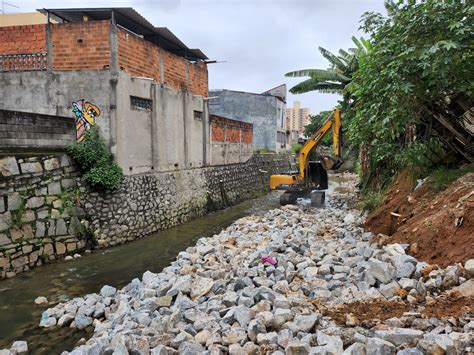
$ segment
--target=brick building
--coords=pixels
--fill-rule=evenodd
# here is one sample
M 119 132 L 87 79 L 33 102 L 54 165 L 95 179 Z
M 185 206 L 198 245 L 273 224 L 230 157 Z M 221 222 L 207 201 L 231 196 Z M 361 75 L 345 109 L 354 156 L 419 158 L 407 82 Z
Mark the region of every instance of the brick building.
M 96 124 L 126 174 L 182 169 L 209 165 L 210 128 L 207 101 L 208 84 L 207 57 L 198 49 L 190 49 L 166 28 L 155 27 L 132 8 L 93 8 L 89 9 L 50 9 L 38 10 L 48 18 L 45 24 L 34 24 L 0 27 L 0 109 L 12 110 L 70 117 L 76 119 L 77 136 L 78 140 L 85 130 Z

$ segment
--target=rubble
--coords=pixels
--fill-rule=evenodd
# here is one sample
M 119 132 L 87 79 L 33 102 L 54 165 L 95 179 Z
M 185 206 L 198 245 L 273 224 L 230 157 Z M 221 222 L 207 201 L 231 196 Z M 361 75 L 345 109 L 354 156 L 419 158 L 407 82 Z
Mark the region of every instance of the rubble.
M 406 245 L 397 244 L 380 247 L 358 225 L 364 220 L 359 211 L 348 207 L 352 194 L 333 193 L 325 208 L 318 209 L 305 206 L 287 206 L 270 211 L 263 216 L 243 217 L 213 237 L 200 239 L 196 245 L 179 254 L 176 261 L 159 273 L 145 272 L 141 279 L 135 279 L 119 291 L 105 285 L 100 292 L 57 305 L 44 311 L 40 327 L 67 326 L 83 329 L 92 326 L 95 332 L 86 343 L 76 348 L 71 354 L 123 352 L 146 348 L 153 354 L 194 353 L 223 353 L 238 354 L 259 351 L 280 354 L 402 354 L 426 353 L 435 349 L 460 353 L 472 351 L 473 308 L 469 306 L 455 317 L 427 318 L 422 314 L 426 303 L 437 302 L 439 297 L 461 290 L 467 294 L 472 287 L 467 264 L 427 271 L 425 263 L 405 254 Z M 342 322 L 336 317 L 339 307 L 365 303 L 372 299 L 392 305 L 396 315 L 380 313 L 342 315 Z M 265 262 L 269 256 L 276 264 Z

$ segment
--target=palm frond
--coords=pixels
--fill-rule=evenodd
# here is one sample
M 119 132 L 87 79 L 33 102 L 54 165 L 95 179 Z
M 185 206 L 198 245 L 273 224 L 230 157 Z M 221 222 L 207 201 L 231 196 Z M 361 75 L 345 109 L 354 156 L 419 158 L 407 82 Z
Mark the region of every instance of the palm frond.
M 337 93 L 341 93 L 345 85 L 340 83 L 328 82 L 322 82 L 312 78 L 299 83 L 291 88 L 290 91 L 291 93 L 296 94 L 306 93 L 312 91 L 328 92 Z
M 346 72 L 347 68 L 347 67 L 340 58 L 339 58 L 335 55 L 329 51 L 322 47 L 318 47 L 321 53 L 334 67 L 339 69 L 343 72 Z

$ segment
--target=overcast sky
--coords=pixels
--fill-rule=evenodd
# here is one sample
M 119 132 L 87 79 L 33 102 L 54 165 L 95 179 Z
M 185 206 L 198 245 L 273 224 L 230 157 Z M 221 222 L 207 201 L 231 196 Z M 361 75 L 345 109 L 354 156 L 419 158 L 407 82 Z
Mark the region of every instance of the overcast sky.
M 363 35 L 358 32 L 360 16 L 366 11 L 376 11 L 384 13 L 383 0 L 159 0 L 155 1 L 147 0 L 130 1 L 58 0 L 33 1 L 29 0 L 7 0 L 8 3 L 18 5 L 20 9 L 5 6 L 6 12 L 24 11 L 33 11 L 37 8 L 92 7 L 132 6 L 157 27 L 167 27 L 173 32 L 190 48 L 199 48 L 212 60 L 225 61 L 225 63 L 209 64 L 209 89 L 224 88 L 258 93 L 283 83 L 290 87 L 298 82 L 300 78 L 287 78 L 283 75 L 288 71 L 307 68 L 327 68 L 327 62 L 318 51 L 319 45 L 335 53 L 338 49 L 352 47 L 351 35 Z M 294 100 L 301 101 L 303 107 L 310 107 L 312 113 L 333 108 L 337 101 L 337 95 L 310 93 L 301 95 L 288 95 L 287 106 L 291 106 Z

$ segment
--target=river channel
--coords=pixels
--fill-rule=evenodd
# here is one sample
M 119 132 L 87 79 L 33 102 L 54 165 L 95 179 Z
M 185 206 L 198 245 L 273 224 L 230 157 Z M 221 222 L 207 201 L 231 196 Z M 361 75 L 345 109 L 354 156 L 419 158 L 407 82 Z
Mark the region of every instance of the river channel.
M 237 219 L 250 214 L 262 213 L 279 206 L 279 192 L 275 192 L 190 221 L 173 228 L 155 233 L 145 238 L 126 244 L 84 255 L 80 258 L 67 262 L 59 262 L 45 265 L 34 269 L 8 280 L 0 281 L 0 349 L 10 347 L 14 340 L 26 340 L 31 354 L 55 354 L 72 349 L 79 339 L 87 337 L 87 333 L 67 328 L 51 329 L 43 329 L 38 327 L 41 314 L 46 307 L 34 305 L 34 299 L 39 296 L 46 296 L 51 304 L 53 304 L 90 293 L 97 292 L 105 284 L 120 288 L 130 282 L 133 278 L 140 277 L 147 270 L 159 272 L 173 261 L 179 252 L 194 244 L 200 237 L 212 235 L 230 224 Z

